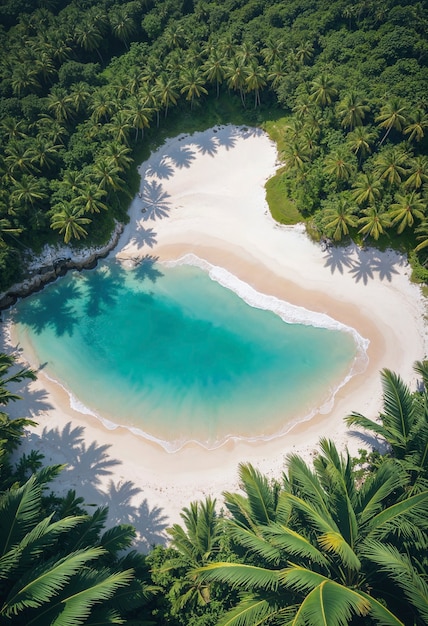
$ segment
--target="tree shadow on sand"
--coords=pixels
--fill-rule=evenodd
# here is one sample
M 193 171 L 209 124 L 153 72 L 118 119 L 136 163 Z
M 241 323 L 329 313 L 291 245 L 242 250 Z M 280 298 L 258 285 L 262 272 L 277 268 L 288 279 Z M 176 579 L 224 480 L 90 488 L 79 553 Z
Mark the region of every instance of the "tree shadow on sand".
M 143 218 L 146 221 L 150 219 L 152 220 L 161 219 L 167 217 L 171 211 L 172 205 L 169 200 L 170 196 L 163 188 L 161 184 L 154 181 L 149 182 L 145 181 L 143 187 L 141 194 Z
M 362 281 L 365 285 L 371 280 L 376 278 L 382 281 L 386 281 L 391 282 L 393 275 L 399 273 L 396 267 L 401 267 L 405 264 L 405 260 L 404 256 L 397 253 L 382 252 L 374 248 L 366 248 L 362 249 L 355 246 L 340 247 L 330 246 L 325 250 L 324 258 L 325 262 L 324 266 L 329 268 L 332 274 L 337 271 L 342 274 L 347 273 L 353 277 L 356 283 Z
M 46 464 L 61 463 L 67 466 L 56 480 L 51 483 L 53 491 L 61 496 L 66 494 L 69 489 L 74 489 L 79 496 L 84 489 L 85 506 L 90 514 L 94 507 L 109 506 L 108 526 L 129 522 L 136 529 L 137 537 L 132 547 L 147 551 L 155 544 L 166 545 L 167 537 L 165 530 L 168 526 L 168 519 L 159 506 L 150 507 L 147 500 L 137 498 L 144 491 L 131 481 L 120 479 L 114 480 L 112 476 L 120 472 L 121 461 L 112 457 L 109 451 L 110 445 L 100 444 L 95 441 L 88 445 L 85 440 L 85 429 L 81 426 L 74 426 L 69 421 L 62 430 L 58 428 L 44 428 L 41 435 L 33 432 L 29 433 L 25 441 L 25 449 L 18 450 L 17 456 L 30 450 L 43 450 Z

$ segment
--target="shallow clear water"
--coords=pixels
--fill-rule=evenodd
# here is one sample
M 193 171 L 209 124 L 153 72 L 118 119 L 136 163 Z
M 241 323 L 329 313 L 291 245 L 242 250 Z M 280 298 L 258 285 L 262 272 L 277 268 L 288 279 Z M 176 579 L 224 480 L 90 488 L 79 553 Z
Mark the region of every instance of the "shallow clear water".
M 274 312 L 250 306 L 233 291 L 210 279 L 208 273 L 197 267 L 182 264 L 171 268 L 146 261 L 133 270 L 126 270 L 116 262 L 106 262 L 91 272 L 73 273 L 17 304 L 15 315 L 22 344 L 29 343 L 48 374 L 62 384 L 82 406 L 114 424 L 126 425 L 174 450 L 190 440 L 195 440 L 208 447 L 215 447 L 231 436 L 251 439 L 270 438 L 288 429 L 290 424 L 306 417 L 328 400 L 350 372 L 359 350 L 353 333 L 303 324 L 288 324 Z

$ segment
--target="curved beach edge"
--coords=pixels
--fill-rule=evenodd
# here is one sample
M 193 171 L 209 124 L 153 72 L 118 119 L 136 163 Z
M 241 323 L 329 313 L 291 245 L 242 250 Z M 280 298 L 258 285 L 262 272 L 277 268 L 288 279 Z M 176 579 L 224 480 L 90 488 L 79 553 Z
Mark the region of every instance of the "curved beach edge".
M 142 548 L 166 539 L 165 528 L 180 520 L 180 511 L 192 501 L 212 495 L 221 503 L 221 492 L 238 489 L 238 463 L 251 462 L 270 477 L 280 478 L 287 453 L 297 452 L 310 461 L 322 436 L 332 438 L 341 450 L 347 445 L 352 454 L 372 444 L 346 429 L 343 418 L 354 410 L 374 419 L 382 402 L 379 372 L 385 367 L 399 373 L 407 384 L 416 385 L 413 363 L 427 355 L 427 336 L 424 322 L 425 304 L 420 288 L 410 282 L 410 270 L 404 258 L 393 251 L 362 250 L 355 246 L 323 250 L 308 238 L 302 225 L 287 228 L 274 223 L 266 205 L 264 183 L 273 175 L 278 164 L 276 149 L 266 134 L 257 129 L 225 126 L 170 139 L 139 167 L 142 187 L 130 205 L 130 217 L 112 254 L 129 268 L 144 258 L 172 262 L 190 253 L 229 273 L 258 292 L 330 317 L 371 341 L 367 349 L 368 364 L 364 371 L 355 374 L 336 394 L 334 404 L 275 440 L 253 442 L 232 441 L 209 452 L 192 443 L 173 454 L 123 428 L 109 430 L 91 416 L 72 409 L 68 394 L 39 371 L 38 379 L 24 390 L 24 400 L 8 407 L 12 416 L 32 416 L 39 424 L 28 431 L 21 453 L 36 448 L 45 455 L 46 463 L 68 463 L 55 488 L 62 493 L 74 488 L 88 503 L 109 504 L 111 523 L 121 521 L 125 505 L 127 517 L 135 525 Z M 36 369 L 41 366 L 30 352 L 21 353 L 11 324 L 3 335 L 4 349 L 15 351 Z

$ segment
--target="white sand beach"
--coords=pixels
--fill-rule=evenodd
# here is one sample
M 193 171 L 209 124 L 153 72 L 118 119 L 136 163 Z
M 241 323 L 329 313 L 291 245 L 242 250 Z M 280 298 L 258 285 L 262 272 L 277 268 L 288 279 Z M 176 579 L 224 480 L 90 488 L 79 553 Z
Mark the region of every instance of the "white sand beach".
M 276 224 L 267 209 L 264 185 L 279 165 L 275 146 L 261 130 L 224 126 L 189 136 L 183 135 L 168 141 L 140 166 L 141 189 L 130 205 L 130 220 L 112 254 L 127 267 L 148 255 L 167 262 L 191 254 L 231 273 L 258 291 L 312 311 L 323 313 L 352 328 L 369 341 L 367 367 L 340 389 L 331 410 L 295 427 L 285 435 L 271 441 L 247 443 L 232 440 L 216 450 L 207 451 L 197 444 L 190 444 L 173 454 L 123 428 L 109 430 L 94 417 L 72 410 L 66 392 L 48 379 L 42 367 L 37 380 L 23 389 L 24 400 L 8 407 L 13 416 L 32 416 L 38 423 L 37 427 L 29 429 L 23 451 L 35 448 L 44 454 L 48 463 L 67 463 L 58 483 L 58 491 L 74 489 L 90 504 L 109 505 L 111 522 L 128 522 L 134 524 L 138 532 L 138 546 L 144 549 L 157 542 L 166 542 L 166 527 L 180 521 L 180 511 L 191 502 L 209 495 L 217 497 L 220 508 L 222 491 L 238 489 L 238 463 L 249 461 L 269 476 L 280 478 L 286 454 L 297 451 L 310 460 L 321 437 L 331 437 L 342 450 L 346 444 L 353 454 L 363 445 L 362 439 L 346 429 L 343 418 L 354 410 L 372 418 L 378 414 L 382 399 L 379 371 L 387 367 L 400 374 L 406 382 L 416 385 L 413 362 L 427 357 L 427 336 L 425 326 L 425 302 L 419 287 L 409 282 L 410 270 L 403 256 L 392 251 L 362 250 L 354 246 L 324 249 L 308 238 L 302 225 L 287 227 Z M 40 365 L 32 354 L 21 354 L 36 370 Z M 11 327 L 8 350 L 19 349 Z

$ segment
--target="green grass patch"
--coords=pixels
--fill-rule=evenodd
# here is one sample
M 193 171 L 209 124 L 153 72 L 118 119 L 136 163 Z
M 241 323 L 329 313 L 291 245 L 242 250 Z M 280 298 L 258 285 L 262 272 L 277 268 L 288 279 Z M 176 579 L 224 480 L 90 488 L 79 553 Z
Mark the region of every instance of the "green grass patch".
M 281 170 L 278 170 L 277 174 L 268 180 L 265 186 L 266 190 L 266 199 L 273 218 L 279 223 L 287 225 L 293 225 L 305 220 L 294 204 L 288 197 L 286 193 L 283 175 Z

